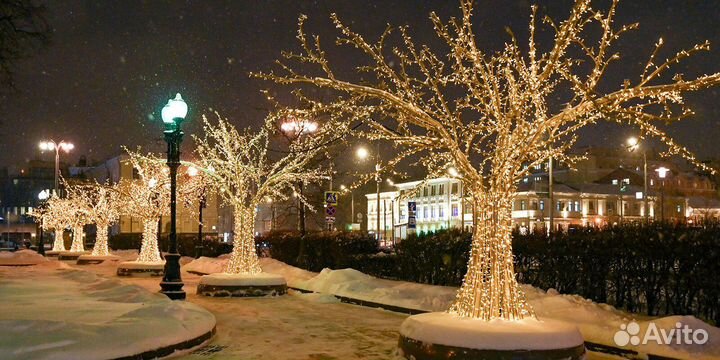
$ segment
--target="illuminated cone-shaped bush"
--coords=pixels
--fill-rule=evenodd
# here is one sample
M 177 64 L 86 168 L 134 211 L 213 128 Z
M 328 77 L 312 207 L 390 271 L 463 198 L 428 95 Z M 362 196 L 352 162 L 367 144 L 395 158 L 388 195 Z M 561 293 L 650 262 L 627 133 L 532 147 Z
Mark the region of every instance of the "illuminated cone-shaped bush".
M 685 94 L 720 84 L 720 73 L 696 76 L 668 73 L 678 62 L 710 47 L 707 42 L 665 58 L 662 38 L 657 42 L 643 71 L 635 77 L 604 75 L 623 66 L 612 66 L 622 59 L 615 44 L 622 34 L 638 25 L 615 26 L 614 19 L 618 1 L 610 2 L 608 10 L 587 0 L 576 0 L 565 21 L 544 20 L 547 43 L 536 45 L 537 7 L 532 8 L 527 41 L 517 41 L 512 34 L 501 50 L 485 51 L 474 33 L 473 0 L 460 0 L 461 15 L 446 22 L 434 13 L 429 16 L 442 46 L 416 44 L 407 27 L 385 32 L 377 42 L 370 43 L 332 14 L 331 19 L 338 32 L 336 41 L 325 42 L 355 50 L 362 82 L 343 71 L 335 68 L 329 56 L 344 52 L 321 48 L 318 38 L 304 31 L 305 16 L 300 17 L 298 35 L 301 52 L 286 52 L 278 70 L 255 75 L 293 88 L 301 103 L 318 115 L 366 125 L 360 129 L 365 137 L 389 141 L 401 149 L 388 163 L 393 165 L 407 158 L 424 165 L 430 177 L 453 173 L 460 179 L 474 206 L 473 221 L 475 226 L 467 275 L 449 312 L 408 317 L 401 329 L 400 355 L 415 360 L 462 358 L 582 358 L 584 350 L 579 333 L 536 319 L 515 279 L 510 232 L 515 185 L 552 161 L 571 164 L 580 159 L 568 154 L 578 138 L 580 129 L 604 120 L 636 127 L 641 137 L 653 137 L 666 146 L 667 154 L 682 156 L 701 169 L 715 173 L 657 126 L 692 115 L 683 98 Z M 307 85 L 317 92 L 302 92 Z M 624 78 L 622 84 L 610 80 Z M 539 219 L 549 215 L 540 211 Z
M 271 114 L 258 132 L 247 129 L 239 131 L 218 115 L 218 123 L 212 123 L 204 118 L 205 137 L 201 139 L 196 137 L 197 153 L 200 160 L 198 167 L 204 171 L 211 186 L 234 211 L 234 248 L 226 269 L 223 273 L 202 276 L 197 289 L 198 294 L 210 296 L 260 296 L 285 294 L 287 281 L 281 276 L 262 272 L 258 259 L 253 232 L 257 205 L 269 198 L 284 200 L 299 182 L 312 182 L 323 178 L 324 172 L 310 166 L 310 162 L 322 152 L 331 133 L 324 129 L 332 129 L 336 135 L 343 132 L 344 127 L 328 123 L 315 134 L 304 133 L 306 129 L 318 130 L 315 125 L 304 128 L 312 119 L 303 118 L 301 112 L 287 110 Z M 267 157 L 269 139 L 280 121 L 292 121 L 294 125 L 293 141 L 288 144 L 288 153 L 283 157 L 272 159 Z M 306 199 L 301 196 L 300 201 L 306 203 Z

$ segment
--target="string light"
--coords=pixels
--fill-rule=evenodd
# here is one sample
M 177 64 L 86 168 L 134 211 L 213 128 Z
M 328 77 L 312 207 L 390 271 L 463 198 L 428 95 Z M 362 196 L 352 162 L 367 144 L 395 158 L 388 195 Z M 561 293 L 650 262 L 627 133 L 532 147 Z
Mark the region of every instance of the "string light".
M 364 74 L 362 83 L 337 77 L 326 55 L 336 52 L 321 49 L 319 37 L 305 35 L 305 16 L 300 17 L 297 35 L 302 51 L 283 53 L 279 71 L 252 74 L 256 77 L 296 87 L 295 93 L 310 110 L 307 114 L 350 123 L 361 122 L 367 125 L 360 136 L 388 141 L 400 149 L 388 167 L 410 157 L 418 157 L 430 177 L 445 174 L 448 164 L 453 164 L 473 204 L 475 225 L 467 275 L 449 311 L 462 317 L 515 320 L 534 315 L 517 283 L 514 273 L 511 238 L 511 208 L 517 184 L 529 171 L 552 159 L 572 165 L 582 157 L 568 154 L 582 128 L 604 120 L 634 126 L 640 129 L 640 138 L 653 137 L 668 147 L 663 155 L 680 155 L 703 170 L 714 172 L 654 124 L 687 118 L 694 113 L 685 105 L 683 95 L 720 84 L 720 72 L 687 80 L 677 73 L 669 82 L 665 73 L 678 62 L 709 47 L 707 42 L 679 52 L 665 62 L 655 63 L 663 40 L 656 43 L 654 52 L 637 81 L 626 80 L 616 91 L 605 93 L 598 86 L 612 63 L 622 58 L 612 47 L 623 33 L 637 28 L 637 24 L 613 26 L 617 0 L 605 11 L 593 9 L 589 0 L 576 0 L 568 18 L 563 22 L 543 21 L 556 36 L 551 46 L 538 46 L 535 42 L 537 7 L 532 8 L 527 54 L 513 36 L 500 52 L 485 53 L 476 43 L 472 22 L 473 0 L 461 0 L 462 17 L 445 22 L 434 13 L 429 15 L 437 35 L 447 46 L 447 53 L 436 53 L 429 47 L 416 45 L 405 26 L 395 29 L 388 27 L 377 42 L 369 43 L 332 13 L 331 20 L 340 33 L 334 44 L 354 48 L 367 59 L 356 69 Z M 339 96 L 316 100 L 302 92 L 300 84 L 336 91 Z M 384 45 L 396 29 L 399 37 L 390 50 Z M 599 25 L 599 38 L 588 38 L 594 33 L 586 29 Z
M 276 124 L 280 123 L 290 115 L 294 119 L 302 119 L 303 113 L 295 110 L 285 109 L 273 113 L 266 118 L 264 125 L 259 131 L 244 130 L 240 132 L 226 120 L 217 115 L 217 122 L 211 122 L 204 116 L 204 138 L 194 136 L 199 163 L 196 167 L 204 172 L 209 186 L 215 189 L 222 200 L 234 209 L 234 248 L 224 273 L 237 274 L 257 274 L 261 272 L 254 240 L 254 227 L 256 215 L 256 208 L 268 198 L 278 201 L 287 200 L 291 193 L 312 210 L 311 205 L 296 187 L 301 182 L 313 182 L 327 177 L 325 171 L 308 165 L 324 151 L 324 145 L 333 134 L 342 135 L 348 127 L 341 124 L 326 123 L 321 127 L 314 127 L 312 136 L 303 136 L 295 135 L 282 156 L 270 158 L 268 154 L 269 139 L 277 130 Z

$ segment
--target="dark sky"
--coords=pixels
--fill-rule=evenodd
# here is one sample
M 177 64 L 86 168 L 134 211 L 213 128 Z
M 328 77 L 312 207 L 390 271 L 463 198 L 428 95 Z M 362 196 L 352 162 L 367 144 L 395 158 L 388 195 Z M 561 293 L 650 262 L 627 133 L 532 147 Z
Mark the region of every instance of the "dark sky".
M 191 106 L 191 118 L 186 133 L 196 132 L 200 114 L 211 108 L 219 111 L 239 126 L 259 124 L 267 104 L 259 93 L 262 88 L 276 89 L 275 85 L 247 77 L 248 71 L 269 70 L 282 49 L 296 49 L 296 21 L 299 13 L 311 16 L 307 26 L 329 44 L 335 35 L 327 14 L 334 12 L 368 38 L 375 38 L 387 24 L 409 24 L 417 43 L 437 43 L 426 15 L 433 9 L 444 18 L 459 14 L 455 1 L 359 1 L 149 1 L 53 1 L 48 3 L 48 19 L 54 28 L 52 45 L 19 64 L 16 76 L 18 91 L 0 97 L 0 166 L 17 166 L 38 155 L 37 142 L 44 138 L 65 139 L 75 143 L 76 149 L 70 159 L 74 162 L 80 154 L 98 161 L 119 154 L 121 145 L 149 145 L 160 151 L 161 122 L 151 118 L 171 95 L 180 91 Z M 664 56 L 671 56 L 670 50 L 710 39 L 714 50 L 689 60 L 682 70 L 689 75 L 720 71 L 720 1 L 676 0 L 624 0 L 618 11 L 618 23 L 641 22 L 640 30 L 628 35 L 621 47 L 626 56 L 610 78 L 621 82 L 624 70 L 638 75 L 637 65 L 645 60 L 660 35 L 668 44 Z M 717 156 L 720 149 L 720 89 L 715 88 L 690 98 L 698 117 L 673 127 L 672 134 L 703 156 Z M 503 26 L 510 26 L 521 40 L 526 37 L 530 1 L 479 1 L 475 20 L 479 43 L 488 49 L 498 49 L 507 38 Z M 626 129 L 600 126 L 584 132 L 583 144 L 620 143 L 630 132 Z M 539 1 L 542 13 L 559 20 L 566 16 L 570 1 Z M 340 63 L 350 62 L 352 58 L 339 57 Z

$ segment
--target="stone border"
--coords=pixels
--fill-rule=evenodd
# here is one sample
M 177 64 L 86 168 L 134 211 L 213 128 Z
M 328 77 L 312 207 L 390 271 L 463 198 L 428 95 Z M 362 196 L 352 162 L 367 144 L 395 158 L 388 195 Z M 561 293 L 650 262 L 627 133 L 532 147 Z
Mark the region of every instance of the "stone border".
M 157 349 L 144 352 L 139 354 L 133 355 L 112 359 L 113 360 L 141 360 L 161 358 L 168 356 L 178 351 L 190 349 L 200 345 L 209 340 L 216 334 L 216 326 L 212 330 L 198 337 L 176 344 L 167 346 Z
M 142 276 L 159 277 L 164 275 L 164 269 L 154 269 L 132 268 L 125 268 L 118 266 L 116 273 L 117 276 Z
M 4 266 L 9 267 L 11 266 L 18 267 L 33 266 L 38 264 L 36 263 L 0 263 L 0 266 Z
M 67 253 L 62 253 L 58 254 L 58 260 L 61 261 L 69 261 L 76 260 L 82 255 L 86 255 L 89 253 L 87 252 L 79 252 L 75 253 L 71 253 L 73 254 Z
M 514 360 L 558 360 L 562 359 L 579 360 L 584 359 L 586 352 L 584 344 L 572 348 L 545 350 L 491 350 L 473 349 L 461 347 L 427 343 L 400 335 L 398 346 L 400 355 L 406 359 L 421 360 L 444 360 L 448 359 L 459 360 L 474 360 L 478 359 L 495 360 L 513 359 Z
M 634 350 L 627 349 L 585 341 L 585 348 L 590 351 L 613 355 L 623 357 L 629 359 L 647 358 L 649 360 L 682 360 L 680 359 L 652 354 L 640 353 Z M 413 315 L 430 312 L 429 311 L 402 307 L 373 302 L 332 294 L 337 299 L 344 303 L 361 306 L 374 308 L 378 308 L 406 314 Z M 316 293 L 315 291 L 293 287 L 288 288 L 303 293 Z
M 255 297 L 276 296 L 280 296 L 287 293 L 287 285 L 266 285 L 262 286 L 258 285 L 244 286 L 218 285 L 209 285 L 200 283 L 197 287 L 196 294 L 204 296 L 215 297 Z

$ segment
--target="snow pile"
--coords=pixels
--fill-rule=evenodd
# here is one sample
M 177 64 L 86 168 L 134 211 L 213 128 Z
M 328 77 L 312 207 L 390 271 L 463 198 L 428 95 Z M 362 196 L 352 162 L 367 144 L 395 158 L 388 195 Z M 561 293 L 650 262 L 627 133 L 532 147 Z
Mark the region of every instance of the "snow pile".
M 405 320 L 401 326 L 400 333 L 406 337 L 427 343 L 474 349 L 511 350 L 548 350 L 572 348 L 583 345 L 584 341 L 574 325 L 554 320 L 539 320 L 528 318 L 518 321 L 496 320 L 487 322 L 482 320 L 463 318 L 444 312 L 434 312 L 412 316 Z M 522 339 L 523 348 L 518 348 L 518 339 Z
M 3 359 L 102 359 L 126 357 L 177 344 L 199 337 L 211 331 L 215 325 L 215 318 L 211 313 L 189 302 L 173 302 L 163 295 L 150 292 L 141 287 L 102 277 L 85 271 L 73 270 L 56 271 L 57 266 L 34 266 L 36 267 L 0 269 L 1 287 L 0 300 L 3 304 L 3 310 L 0 314 L 0 328 L 4 329 L 0 340 L 0 353 Z
M 226 265 L 228 261 L 228 258 L 219 258 L 201 257 L 183 265 L 182 269 L 188 272 L 202 274 L 210 274 L 219 273 L 223 272 Z
M 32 250 L 19 250 L 14 252 L 0 252 L 0 265 L 10 266 L 15 265 L 33 265 L 49 261 L 45 257 Z
M 559 320 L 576 325 L 586 341 L 616 347 L 614 336 L 621 329 L 621 325 L 636 321 L 641 325 L 640 335 L 644 335 L 651 321 L 659 330 L 664 329 L 666 333 L 675 328 L 678 321 L 694 330 L 704 329 L 709 334 L 709 340 L 706 344 L 678 345 L 662 345 L 654 343 L 621 346 L 641 353 L 680 358 L 705 359 L 720 359 L 720 329 L 712 326 L 691 316 L 678 317 L 674 316 L 654 319 L 648 319 L 644 316 L 624 312 L 606 304 L 600 304 L 576 295 L 563 295 L 552 289 L 547 291 L 527 285 L 521 285 L 528 299 L 540 320 Z M 337 270 L 325 269 L 318 274 L 293 267 L 273 259 L 261 259 L 262 270 L 284 275 L 290 287 L 351 298 L 376 303 L 425 311 L 446 311 L 455 298 L 457 288 L 388 280 L 373 277 L 353 269 L 345 269 Z

